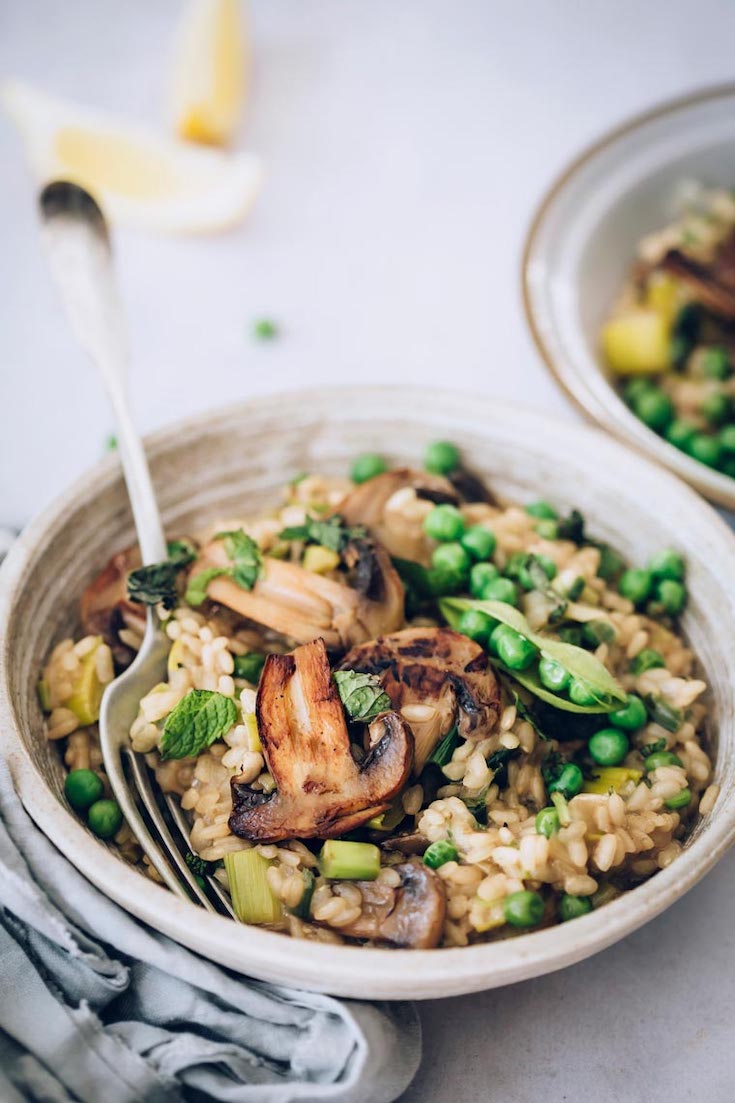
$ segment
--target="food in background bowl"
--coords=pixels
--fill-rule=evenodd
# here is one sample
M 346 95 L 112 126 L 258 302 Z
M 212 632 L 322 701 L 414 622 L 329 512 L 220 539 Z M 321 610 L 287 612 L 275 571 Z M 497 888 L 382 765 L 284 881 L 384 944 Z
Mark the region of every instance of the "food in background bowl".
M 94 726 L 104 685 L 131 660 L 141 640 L 144 605 L 157 605 L 171 643 L 167 680 L 144 697 L 131 731 L 132 747 L 145 754 L 162 791 L 177 793 L 191 821 L 192 865 L 200 874 L 213 874 L 230 893 L 238 919 L 311 939 L 409 947 L 460 946 L 577 918 L 641 882 L 675 859 L 696 814 L 710 812 L 717 797 L 706 747 L 706 687 L 676 623 L 686 601 L 685 564 L 675 551 L 663 550 L 644 569 L 627 569 L 614 549 L 593 539 L 578 511 L 562 518 L 549 503 L 500 504 L 477 478 L 463 468 L 456 447 L 441 441 L 427 451 L 426 471 L 388 469 L 376 454 L 356 459 L 350 480 L 308 475 L 290 482 L 283 503 L 268 516 L 224 521 L 193 537 L 171 542 L 169 563 L 140 568 L 133 550 L 116 556 L 82 596 L 81 617 L 86 636 L 56 645 L 39 682 L 50 738 L 63 741 L 68 801 L 99 836 L 112 839 L 134 863 L 141 855 L 107 790 Z
M 679 219 L 640 241 L 637 258 L 618 303 L 602 330 L 602 349 L 608 367 L 615 373 L 624 399 L 643 423 L 694 459 L 735 478 L 735 214 L 735 197 L 732 192 L 690 186 L 683 197 L 685 210 Z

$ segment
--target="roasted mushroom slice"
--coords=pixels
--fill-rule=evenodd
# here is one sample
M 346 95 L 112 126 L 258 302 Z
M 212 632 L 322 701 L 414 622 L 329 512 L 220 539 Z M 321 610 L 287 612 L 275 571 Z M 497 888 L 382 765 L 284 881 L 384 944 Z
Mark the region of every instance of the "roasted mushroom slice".
M 726 319 L 735 320 L 735 230 L 720 245 L 713 259 L 708 265 L 693 259 L 684 252 L 677 249 L 670 250 L 664 257 L 660 266 L 676 279 L 685 284 L 694 300 L 710 311 Z
M 344 649 L 384 631 L 391 631 L 403 622 L 404 594 L 402 583 L 384 548 L 370 540 L 353 540 L 343 552 L 343 560 L 355 577 L 354 587 L 314 573 L 296 564 L 264 556 L 262 573 L 251 590 L 244 589 L 230 577 L 222 576 L 211 579 L 206 590 L 209 598 L 248 618 L 302 644 L 321 636 L 330 650 Z M 223 541 L 215 539 L 203 548 L 199 558 L 190 568 L 190 578 L 211 568 L 230 566 Z
M 382 713 L 369 725 L 370 749 L 360 764 L 352 755 L 344 710 L 332 677 L 325 642 L 319 638 L 287 655 L 269 655 L 261 676 L 256 703 L 259 733 L 267 766 L 278 788 L 270 795 L 232 779 L 233 810 L 228 823 L 233 834 L 255 841 L 276 841 L 292 837 L 331 838 L 352 830 L 386 809 L 392 797 L 402 788 L 410 772 L 413 758 L 413 738 L 410 730 L 395 712 Z
M 128 628 L 143 636 L 146 624 L 146 611 L 144 606 L 130 601 L 127 594 L 127 577 L 130 571 L 140 566 L 141 561 L 138 547 L 134 546 L 113 556 L 104 568 L 83 591 L 80 601 L 80 616 L 84 633 L 91 635 L 100 635 L 111 648 L 117 667 L 127 667 L 135 656 L 135 651 L 121 640 L 119 634 L 121 629 Z
M 378 675 L 395 711 L 404 711 L 416 740 L 415 771 L 419 773 L 439 738 L 457 722 L 461 736 L 490 731 L 497 722 L 500 705 L 499 685 L 485 652 L 476 642 L 449 628 L 416 627 L 383 636 L 353 648 L 342 660 L 342 668 Z
M 387 943 L 399 947 L 424 949 L 437 947 L 442 935 L 446 910 L 446 894 L 444 885 L 437 874 L 417 860 L 413 859 L 391 867 L 401 876 L 400 884 L 395 888 L 378 881 L 356 883 L 363 897 L 361 916 L 349 925 L 340 928 L 340 935 Z

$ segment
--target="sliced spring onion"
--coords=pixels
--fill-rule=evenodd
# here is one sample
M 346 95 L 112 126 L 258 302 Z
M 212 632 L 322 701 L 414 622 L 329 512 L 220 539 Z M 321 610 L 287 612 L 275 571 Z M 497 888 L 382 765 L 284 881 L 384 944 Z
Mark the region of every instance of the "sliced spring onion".
M 233 907 L 240 922 L 260 925 L 278 923 L 282 918 L 283 906 L 272 892 L 267 879 L 267 871 L 272 862 L 262 857 L 255 848 L 226 854 L 224 859 Z
M 375 880 L 380 870 L 380 850 L 373 844 L 339 840 L 327 840 L 323 845 L 319 858 L 319 868 L 323 876 L 330 879 L 359 880 Z

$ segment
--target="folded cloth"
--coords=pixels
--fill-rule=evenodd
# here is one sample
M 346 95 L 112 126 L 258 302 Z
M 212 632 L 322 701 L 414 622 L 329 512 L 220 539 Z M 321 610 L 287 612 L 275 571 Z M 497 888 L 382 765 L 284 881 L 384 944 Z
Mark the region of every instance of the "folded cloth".
M 95 889 L 33 824 L 16 796 L 7 766 L 0 759 L 0 1100 L 41 1100 L 50 1103 L 166 1103 L 213 1100 L 254 1103 L 390 1103 L 408 1086 L 420 1059 L 420 1027 L 411 1004 L 348 1002 L 242 978 L 201 958 L 139 922 Z

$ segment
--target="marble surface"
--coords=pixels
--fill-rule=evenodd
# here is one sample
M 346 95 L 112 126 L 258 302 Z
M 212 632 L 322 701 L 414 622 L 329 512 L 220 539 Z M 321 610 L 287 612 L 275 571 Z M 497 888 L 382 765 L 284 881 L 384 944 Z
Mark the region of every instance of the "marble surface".
M 212 238 L 156 238 L 121 232 L 116 244 L 134 354 L 131 382 L 139 424 L 146 429 L 197 409 L 268 390 L 359 380 L 426 381 L 497 393 L 570 418 L 577 417 L 546 375 L 526 332 L 520 302 L 518 266 L 524 231 L 544 188 L 572 154 L 606 127 L 660 99 L 731 78 L 735 7 L 724 0 L 653 1 L 511 0 L 351 0 L 255 0 L 252 13 L 255 65 L 250 105 L 238 144 L 264 156 L 266 184 L 249 222 L 234 233 Z M 735 1001 L 735 855 L 728 856 L 700 886 L 648 927 L 601 955 L 557 975 L 476 996 L 423 1004 L 426 1058 L 404 1103 L 441 1103 L 452 1098 L 555 1103 L 664 1103 L 672 1098 L 727 1103 L 735 1097 L 731 1010 Z M 0 524 L 19 526 L 100 454 L 112 424 L 104 397 L 68 331 L 45 273 L 36 236 L 32 195 L 15 133 L 0 119 L 3 262 L 0 266 Z M 54 0 L 5 0 L 0 7 L 0 74 L 24 77 L 69 98 L 165 125 L 167 66 L 177 0 L 59 3 Z M 266 316 L 278 321 L 282 336 L 269 345 L 250 338 L 252 320 Z

